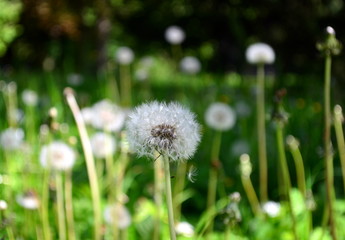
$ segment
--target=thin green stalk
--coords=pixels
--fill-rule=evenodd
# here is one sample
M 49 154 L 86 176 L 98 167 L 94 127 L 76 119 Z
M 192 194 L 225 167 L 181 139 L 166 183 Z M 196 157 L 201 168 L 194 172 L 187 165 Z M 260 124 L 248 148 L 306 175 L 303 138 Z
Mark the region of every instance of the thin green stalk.
M 164 164 L 165 185 L 166 198 L 168 210 L 169 231 L 170 233 L 170 240 L 176 240 L 175 226 L 174 221 L 173 205 L 172 196 L 171 186 L 170 167 L 169 159 L 167 156 L 163 156 Z
M 336 233 L 335 220 L 334 216 L 333 203 L 334 198 L 333 194 L 334 190 L 333 188 L 334 184 L 333 163 L 333 159 L 331 145 L 331 121 L 330 98 L 330 92 L 331 70 L 331 53 L 327 51 L 325 59 L 325 73 L 324 78 L 325 76 L 324 95 L 324 119 L 325 123 L 324 136 L 325 162 L 326 170 L 325 174 L 326 182 L 326 197 L 328 205 L 329 217 L 330 230 L 331 234 L 333 240 L 337 240 Z
M 131 105 L 131 83 L 130 70 L 130 66 L 128 65 L 120 65 L 119 68 L 120 72 L 121 88 L 121 99 L 122 105 L 126 107 L 130 107 Z
M 9 240 L 15 240 L 14 234 L 12 228 L 10 227 L 6 227 L 6 229 L 7 235 Z
M 68 239 L 70 240 L 74 240 L 76 239 L 75 234 L 75 228 L 73 211 L 73 207 L 72 186 L 72 174 L 71 170 L 70 170 L 65 173 L 65 197 L 66 211 L 66 215 L 68 234 Z
M 293 208 L 290 197 L 291 182 L 287 163 L 284 147 L 283 127 L 283 123 L 279 122 L 277 122 L 276 133 L 277 146 L 278 150 L 280 165 L 281 169 L 285 192 L 289 205 L 289 209 L 291 217 L 292 223 L 292 228 L 295 240 L 298 240 L 298 237 L 296 225 L 296 219 L 293 210 Z
M 66 239 L 66 234 L 65 215 L 64 205 L 63 186 L 63 181 L 62 176 L 60 172 L 56 172 L 56 176 L 55 174 L 56 180 L 56 193 L 57 201 L 58 221 L 58 225 L 59 239 L 64 240 Z
M 297 174 L 297 182 L 298 188 L 304 197 L 306 197 L 306 191 L 305 174 L 303 160 L 301 153 L 299 149 L 297 140 L 292 136 L 290 134 L 287 139 L 287 143 L 289 147 L 291 153 L 293 157 Z
M 161 227 L 161 222 L 162 210 L 161 212 L 162 206 L 162 196 L 163 186 L 162 184 L 164 175 L 163 170 L 162 162 L 160 156 L 154 163 L 154 172 L 155 176 L 154 187 L 154 199 L 156 207 L 156 211 L 155 222 L 153 232 L 153 240 L 158 240 L 162 237 L 160 237 Z
M 181 201 L 185 183 L 185 179 L 187 168 L 187 164 L 186 162 L 182 162 L 178 164 L 177 171 L 177 176 L 173 191 L 174 201 L 174 205 L 175 221 L 178 222 L 180 221 L 181 213 L 181 209 L 182 203 Z
M 43 181 L 42 196 L 42 200 L 40 212 L 41 212 L 41 220 L 42 224 L 43 234 L 45 240 L 50 240 L 51 238 L 50 226 L 49 221 L 49 211 L 48 207 L 49 189 L 49 184 L 50 170 L 48 169 L 44 171 Z
M 345 146 L 344 135 L 342 125 L 343 117 L 342 110 L 341 106 L 337 105 L 334 108 L 334 124 L 337 142 L 339 154 L 341 165 L 342 174 L 343 178 L 343 183 L 344 191 L 345 193 Z
M 216 200 L 217 186 L 219 158 L 219 155 L 221 143 L 221 137 L 222 135 L 220 131 L 219 131 L 215 133 L 215 135 L 212 148 L 211 156 L 211 160 L 209 174 L 208 190 L 207 199 L 207 210 L 211 209 L 214 205 Z M 206 234 L 208 235 L 212 233 L 213 229 L 213 219 L 212 219 L 209 225 L 209 227 Z
M 101 231 L 102 227 L 101 206 L 100 194 L 97 175 L 90 141 L 80 109 L 73 94 L 73 90 L 67 87 L 64 92 L 66 96 L 67 101 L 75 119 L 78 130 L 80 136 L 84 154 L 86 162 L 87 169 L 90 185 L 92 197 L 93 204 L 94 218 L 94 240 L 101 240 L 102 236 L 102 232 Z
M 241 177 L 242 184 L 246 193 L 247 196 L 252 210 L 254 214 L 254 215 L 258 216 L 260 213 L 260 204 L 251 181 L 250 177 L 247 177 L 242 174 Z
M 267 164 L 266 136 L 265 117 L 265 77 L 264 64 L 258 64 L 257 69 L 257 93 L 256 97 L 257 109 L 257 123 L 258 145 L 258 149 L 260 181 L 260 199 L 261 203 L 268 201 L 267 185 L 268 187 Z

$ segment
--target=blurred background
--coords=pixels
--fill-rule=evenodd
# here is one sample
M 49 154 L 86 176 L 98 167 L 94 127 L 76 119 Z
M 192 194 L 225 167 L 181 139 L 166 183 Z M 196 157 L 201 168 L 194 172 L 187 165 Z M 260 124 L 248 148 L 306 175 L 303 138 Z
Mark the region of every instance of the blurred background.
M 171 25 L 177 25 L 183 28 L 187 34 L 183 47 L 187 53 L 198 56 L 204 63 L 205 70 L 214 72 L 235 71 L 241 73 L 249 71 L 243 53 L 249 44 L 258 41 L 266 42 L 274 48 L 277 54 L 277 61 L 273 69 L 278 73 L 292 73 L 309 74 L 322 72 L 319 55 L 315 47 L 315 42 L 322 37 L 323 29 L 330 24 L 335 29 L 339 40 L 345 39 L 343 25 L 345 21 L 344 1 L 340 0 L 316 0 L 306 1 L 292 0 L 288 1 L 266 0 L 251 1 L 247 0 L 222 0 L 216 1 L 178 0 L 168 1 L 148 0 L 144 1 L 136 0 L 81 0 L 77 1 L 57 0 L 0 0 L 0 24 L 1 32 L 0 43 L 1 67 L 7 69 L 22 67 L 33 69 L 41 68 L 43 61 L 48 57 L 52 57 L 58 70 L 66 70 L 64 66 L 74 67 L 76 71 L 93 73 L 102 68 L 107 58 L 112 56 L 117 46 L 125 44 L 135 50 L 137 56 L 155 53 L 163 53 L 169 50 L 169 44 L 164 41 L 164 30 Z M 345 78 L 344 62 L 343 57 L 335 62 L 334 68 L 335 76 Z

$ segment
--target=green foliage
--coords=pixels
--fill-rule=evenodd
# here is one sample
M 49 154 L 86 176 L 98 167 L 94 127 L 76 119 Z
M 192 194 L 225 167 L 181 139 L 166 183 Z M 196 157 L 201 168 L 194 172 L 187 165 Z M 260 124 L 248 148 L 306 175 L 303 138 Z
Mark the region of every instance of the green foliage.
M 20 14 L 22 10 L 22 4 L 20 0 L 0 0 L 0 57 L 6 52 L 7 48 L 12 41 L 21 33 L 21 27 L 18 23 Z

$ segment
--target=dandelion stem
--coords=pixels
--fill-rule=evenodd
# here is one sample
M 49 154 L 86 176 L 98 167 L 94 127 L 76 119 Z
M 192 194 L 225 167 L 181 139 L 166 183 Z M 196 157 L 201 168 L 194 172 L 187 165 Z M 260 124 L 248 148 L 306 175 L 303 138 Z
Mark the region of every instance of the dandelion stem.
M 289 147 L 291 153 L 295 163 L 295 166 L 297 174 L 297 182 L 298 188 L 304 197 L 306 197 L 306 191 L 305 174 L 303 160 L 301 153 L 299 149 L 297 141 L 293 136 L 289 136 L 288 139 L 287 143 Z
M 207 209 L 209 210 L 213 207 L 214 207 L 216 201 L 217 187 L 218 174 L 219 162 L 219 155 L 221 143 L 221 139 L 222 135 L 220 131 L 217 131 L 214 138 L 211 155 L 211 164 L 209 174 L 208 190 L 207 201 Z M 209 226 L 207 230 L 207 235 L 211 234 L 213 230 L 213 219 L 211 219 Z
M 268 183 L 267 172 L 267 163 L 266 142 L 266 138 L 265 115 L 265 75 L 264 64 L 257 64 L 257 93 L 256 97 L 257 109 L 257 123 L 258 145 L 259 168 L 260 174 L 260 201 L 265 203 L 268 199 L 267 188 Z
M 155 179 L 154 186 L 155 190 L 154 195 L 154 199 L 156 206 L 156 214 L 154 227 L 153 234 L 153 240 L 159 240 L 160 238 L 160 232 L 161 218 L 162 212 L 161 214 L 162 204 L 162 192 L 163 172 L 163 168 L 161 159 L 157 159 L 154 163 L 154 169 Z
M 119 68 L 120 72 L 121 88 L 121 98 L 122 106 L 127 107 L 131 106 L 131 83 L 130 70 L 129 65 L 120 65 Z
M 174 187 L 174 205 L 175 221 L 178 222 L 179 222 L 181 215 L 181 211 L 182 201 L 181 203 L 182 198 L 182 194 L 184 189 L 186 172 L 187 170 L 187 164 L 186 162 L 182 162 L 178 164 L 177 171 L 177 178 Z
M 260 214 L 260 204 L 251 181 L 250 176 L 246 176 L 243 174 L 241 174 L 241 178 L 244 189 L 246 193 L 251 207 L 253 212 L 256 216 Z
M 68 231 L 68 239 L 71 240 L 75 240 L 75 234 L 74 217 L 73 213 L 72 188 L 72 174 L 71 170 L 70 170 L 66 172 L 65 177 L 65 194 L 66 212 L 66 216 Z
M 343 178 L 343 183 L 344 191 L 345 193 L 345 146 L 344 135 L 342 125 L 343 118 L 342 109 L 339 105 L 336 105 L 334 108 L 334 124 L 337 141 L 338 146 L 339 154 L 341 165 L 342 174 Z
M 43 182 L 42 196 L 41 213 L 41 218 L 43 231 L 43 235 L 45 240 L 49 240 L 51 239 L 51 235 L 49 221 L 48 201 L 49 193 L 49 182 L 50 170 L 48 169 L 44 171 Z
M 324 119 L 325 123 L 324 136 L 325 162 L 326 170 L 325 174 L 326 182 L 326 197 L 328 205 L 329 217 L 330 230 L 331 234 L 333 240 L 337 240 L 336 234 L 334 213 L 333 212 L 333 202 L 334 198 L 333 193 L 334 191 L 333 186 L 334 182 L 333 175 L 333 159 L 331 145 L 331 121 L 330 98 L 330 92 L 331 70 L 331 53 L 327 50 L 325 60 L 325 72 L 324 79 L 325 77 L 324 92 Z
M 56 187 L 57 203 L 58 219 L 58 223 L 59 239 L 64 240 L 66 239 L 66 234 L 65 215 L 64 205 L 63 186 L 63 181 L 62 176 L 60 172 L 57 172 L 55 178 L 56 176 Z
M 80 111 L 79 107 L 73 94 L 73 90 L 67 87 L 64 91 L 66 96 L 67 101 L 75 119 L 78 128 L 85 157 L 87 169 L 90 185 L 92 197 L 94 214 L 94 240 L 101 240 L 101 228 L 102 224 L 101 211 L 101 207 L 100 194 L 97 175 L 91 145 L 82 115 Z
M 291 217 L 292 223 L 292 228 L 295 240 L 298 240 L 298 237 L 296 225 L 296 219 L 293 210 L 293 208 L 290 196 L 291 182 L 287 163 L 286 158 L 286 156 L 284 148 L 283 127 L 284 123 L 278 122 L 277 121 L 276 132 L 276 136 L 278 152 L 283 181 L 284 185 L 285 192 L 289 205 L 289 209 Z
M 171 188 L 171 183 L 169 159 L 167 156 L 163 156 L 164 164 L 165 185 L 166 198 L 168 210 L 169 229 L 170 231 L 170 240 L 176 240 L 175 228 L 174 219 L 172 195 Z

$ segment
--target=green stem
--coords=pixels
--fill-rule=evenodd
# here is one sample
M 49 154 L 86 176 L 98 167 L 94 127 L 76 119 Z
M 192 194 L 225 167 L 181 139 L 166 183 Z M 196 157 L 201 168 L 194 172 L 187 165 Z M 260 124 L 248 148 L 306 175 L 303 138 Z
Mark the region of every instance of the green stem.
M 101 227 L 102 229 L 101 205 L 100 193 L 97 174 L 90 141 L 80 109 L 73 94 L 73 90 L 67 87 L 64 92 L 65 92 L 66 98 L 75 119 L 78 130 L 81 140 L 83 150 L 85 158 L 87 169 L 90 185 L 92 197 L 94 216 L 94 240 L 101 240 L 102 236 Z
M 170 240 L 176 240 L 175 228 L 174 219 L 172 195 L 171 188 L 170 166 L 169 159 L 167 156 L 163 156 L 164 164 L 165 185 L 166 198 L 168 210 L 169 229 L 170 231 Z
M 178 164 L 177 171 L 177 178 L 174 187 L 173 191 L 174 201 L 174 205 L 175 221 L 178 222 L 180 221 L 181 214 L 181 210 L 183 194 L 182 194 L 184 189 L 186 172 L 187 170 L 187 164 L 186 162 L 182 162 Z
M 250 177 L 245 176 L 242 174 L 241 173 L 241 178 L 243 186 L 247 196 L 252 210 L 254 214 L 254 215 L 258 216 L 260 213 L 260 204 L 251 181 Z
M 129 65 L 120 65 L 119 67 L 120 71 L 121 89 L 121 98 L 122 106 L 126 107 L 130 107 L 131 105 L 131 83 L 130 70 Z
M 207 200 L 207 209 L 210 210 L 215 205 L 217 189 L 218 170 L 219 160 L 219 155 L 221 144 L 221 137 L 222 135 L 220 131 L 219 131 L 215 133 L 215 137 L 213 143 L 211 154 L 211 161 L 209 173 L 208 191 Z M 209 235 L 212 233 L 213 229 L 213 219 L 212 219 L 209 225 L 209 227 L 206 234 Z
M 44 171 L 43 182 L 42 196 L 41 213 L 41 218 L 43 231 L 43 235 L 45 240 L 49 240 L 51 239 L 51 235 L 49 221 L 48 199 L 49 195 L 49 180 L 50 172 L 48 169 Z
M 267 164 L 266 139 L 265 115 L 265 81 L 264 83 L 265 77 L 264 64 L 258 64 L 257 69 L 257 93 L 256 97 L 257 109 L 257 123 L 258 145 L 259 168 L 260 174 L 260 200 L 262 203 L 268 201 L 267 185 L 268 187 Z
M 341 165 L 342 174 L 343 178 L 343 183 L 344 191 L 345 193 L 345 146 L 344 135 L 342 126 L 343 116 L 341 107 L 338 105 L 337 104 L 334 108 L 334 124 L 337 142 L 339 154 Z
M 154 169 L 155 179 L 154 186 L 155 190 L 154 195 L 154 199 L 156 207 L 156 212 L 154 228 L 153 233 L 153 240 L 160 240 L 161 218 L 162 212 L 161 214 L 162 204 L 162 192 L 163 172 L 163 168 L 161 158 L 160 156 L 154 163 Z
M 277 122 L 276 132 L 276 136 L 278 152 L 279 156 L 280 164 L 283 180 L 285 192 L 289 205 L 289 209 L 291 217 L 292 223 L 292 228 L 295 240 L 298 240 L 298 236 L 296 226 L 296 221 L 290 196 L 291 183 L 290 178 L 285 152 L 284 147 L 283 126 L 283 123 Z
M 325 110 L 324 114 L 325 128 L 324 137 L 325 159 L 326 171 L 325 175 L 326 181 L 326 197 L 328 205 L 329 217 L 330 230 L 331 234 L 333 240 L 337 240 L 336 233 L 335 222 L 333 206 L 333 202 L 334 198 L 333 193 L 334 191 L 333 186 L 334 182 L 333 175 L 333 159 L 331 145 L 331 121 L 330 98 L 330 92 L 331 70 L 331 55 L 328 51 L 325 58 L 325 74 L 324 79 L 325 77 L 324 94 L 324 106 Z
M 72 193 L 72 173 L 71 171 L 67 171 L 65 175 L 65 194 L 66 212 L 66 216 L 68 231 L 68 239 L 70 240 L 74 240 L 76 239 L 75 234 L 75 229 L 73 211 L 73 203 L 72 198 L 73 200 Z
M 63 186 L 63 181 L 62 176 L 60 172 L 56 172 L 56 190 L 57 200 L 58 220 L 58 225 L 59 235 L 59 239 L 64 240 L 66 239 L 66 234 L 65 215 L 64 205 Z
M 290 140 L 293 141 L 293 142 L 289 144 L 289 148 L 294 160 L 297 176 L 297 182 L 298 188 L 304 197 L 306 197 L 306 191 L 305 174 L 303 160 L 301 153 L 298 147 L 298 144 L 294 138 L 294 137 L 290 136 L 294 139 Z

